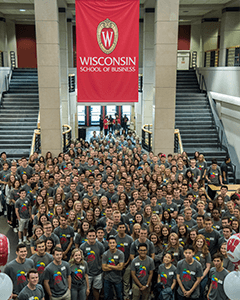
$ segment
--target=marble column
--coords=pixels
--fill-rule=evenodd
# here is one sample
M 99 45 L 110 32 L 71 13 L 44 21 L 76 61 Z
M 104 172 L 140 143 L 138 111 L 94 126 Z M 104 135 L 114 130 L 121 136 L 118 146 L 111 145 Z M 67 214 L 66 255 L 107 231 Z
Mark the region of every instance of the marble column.
M 8 66 L 8 57 L 7 44 L 7 40 L 6 23 L 6 19 L 0 15 L 0 51 L 4 52 L 3 53 L 3 66 L 6 67 Z
M 57 156 L 62 150 L 62 134 L 61 111 L 60 88 L 60 64 L 59 41 L 59 30 L 58 7 L 56 0 L 47 1 L 39 0 L 34 0 L 35 16 L 37 53 L 38 75 L 39 95 L 41 134 L 41 152 L 43 156 L 48 151 L 52 152 L 53 156 Z
M 202 66 L 202 53 L 201 48 L 202 50 L 201 29 L 201 23 L 199 22 L 200 23 L 191 25 L 191 32 L 190 47 L 191 53 L 194 51 L 198 52 L 197 53 L 197 67 Z
M 69 18 L 67 20 L 67 29 L 68 45 L 68 68 L 72 68 L 74 67 L 73 64 L 73 35 L 72 20 L 73 19 Z
M 60 56 L 60 67 L 61 89 L 61 93 L 62 115 L 62 122 L 63 126 L 65 124 L 70 125 L 70 116 L 69 101 L 68 80 L 68 46 L 67 27 L 67 23 L 66 8 L 64 7 L 59 7 L 59 34 Z
M 18 66 L 17 51 L 17 49 L 16 44 L 17 46 L 16 37 L 16 33 L 15 24 L 12 20 L 6 19 L 6 24 L 7 42 L 7 66 L 11 67 L 10 52 L 10 51 L 14 51 L 15 53 L 16 66 Z
M 226 7 L 222 12 L 221 24 L 220 31 L 220 45 L 219 62 L 219 66 L 221 66 L 225 67 L 226 61 L 226 48 L 239 45 L 240 43 L 240 7 Z
M 157 0 L 155 9 L 154 50 L 155 64 L 154 87 L 153 91 L 154 93 L 152 111 L 153 109 L 153 140 L 152 144 L 154 153 L 162 152 L 166 154 L 173 153 L 174 147 L 175 108 L 176 84 L 177 47 L 178 43 L 178 26 L 179 4 L 179 0 Z
M 152 116 L 153 94 L 154 72 L 154 8 L 145 8 L 144 20 L 143 27 L 143 86 L 142 109 L 142 125 L 147 124 L 152 124 Z

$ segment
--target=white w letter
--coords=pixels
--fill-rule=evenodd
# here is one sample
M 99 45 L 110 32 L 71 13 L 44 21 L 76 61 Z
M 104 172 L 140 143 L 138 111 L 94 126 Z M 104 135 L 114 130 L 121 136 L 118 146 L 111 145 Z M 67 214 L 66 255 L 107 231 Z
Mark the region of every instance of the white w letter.
M 104 41 L 104 45 L 106 49 L 107 45 L 109 48 L 111 46 L 111 42 L 113 33 L 112 31 L 110 36 L 109 38 L 109 33 L 107 30 L 106 35 L 105 37 L 105 32 L 102 32 L 103 39 Z

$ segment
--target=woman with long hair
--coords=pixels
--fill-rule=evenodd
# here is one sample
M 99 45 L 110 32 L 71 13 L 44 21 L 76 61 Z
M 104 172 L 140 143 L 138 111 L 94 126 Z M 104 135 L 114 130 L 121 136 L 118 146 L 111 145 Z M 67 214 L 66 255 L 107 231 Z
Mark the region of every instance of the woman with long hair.
M 194 242 L 198 234 L 198 230 L 193 228 L 192 228 L 188 234 L 187 240 L 186 243 L 188 245 L 193 245 Z
M 94 208 L 99 206 L 99 199 L 97 195 L 94 195 L 92 198 L 90 206 L 90 208 L 94 210 Z
M 83 244 L 86 240 L 87 242 L 86 236 L 87 238 L 87 233 L 90 228 L 90 225 L 88 221 L 84 219 L 81 223 L 80 226 L 80 228 L 78 232 L 75 237 L 74 244 L 75 242 L 75 247 L 78 248 L 79 248 L 81 244 Z
M 227 255 L 227 244 L 225 241 L 221 246 L 219 250 L 220 254 L 221 253 L 223 257 L 223 266 L 228 272 L 232 272 L 234 270 L 234 266 L 232 262 L 229 259 Z
M 73 209 L 75 212 L 78 220 L 80 221 L 85 218 L 86 214 L 84 210 L 83 212 L 82 205 L 83 204 L 79 201 L 76 201 L 75 203 L 74 201 Z
M 161 221 L 158 215 L 156 214 L 152 214 L 151 219 L 150 217 L 149 228 L 149 232 L 152 233 L 150 232 L 155 232 L 154 230 L 154 226 L 158 224 L 161 226 Z
M 89 285 L 88 272 L 88 265 L 84 259 L 83 253 L 81 249 L 74 249 L 72 252 L 69 262 L 70 266 L 71 274 L 71 299 L 77 299 L 86 300 L 86 298 L 90 293 Z
M 44 204 L 44 200 L 42 196 L 40 195 L 39 194 L 36 198 L 36 200 L 35 204 L 32 208 L 32 219 L 34 219 L 35 215 L 38 213 L 40 205 L 43 204 Z
M 191 169 L 187 169 L 186 174 L 185 172 L 185 177 L 187 180 L 187 184 L 189 189 L 192 189 L 194 181 L 195 182 L 197 181 L 195 180 L 193 175 Z
M 160 240 L 162 244 L 164 250 L 165 248 L 166 247 L 168 243 L 168 239 L 170 234 L 170 230 L 168 226 L 167 225 L 163 225 L 161 228 L 160 233 Z
M 54 216 L 54 211 L 55 203 L 53 198 L 51 197 L 50 196 L 47 200 L 46 204 L 47 210 L 46 212 L 50 220 L 51 222 L 52 220 L 52 219 Z
M 31 238 L 30 243 L 30 247 L 31 253 L 32 255 L 36 253 L 37 253 L 36 248 L 36 242 L 44 233 L 42 226 L 38 225 L 34 228 L 33 235 Z
M 168 238 L 168 243 L 164 250 L 164 253 L 171 252 L 173 252 L 173 259 L 172 264 L 175 266 L 177 266 L 178 261 L 179 261 L 184 258 L 183 252 L 183 248 L 179 243 L 179 238 L 177 234 L 175 233 L 170 233 L 169 237 Z
M 134 241 L 139 238 L 140 228 L 141 230 L 141 225 L 137 223 L 138 224 L 135 224 L 133 225 L 131 237 L 132 237 Z
M 63 214 L 63 206 L 60 204 L 56 204 L 54 208 L 54 216 L 59 217 L 60 217 L 61 214 Z
M 80 223 L 77 218 L 76 213 L 74 210 L 70 210 L 68 215 L 68 219 L 67 221 L 69 226 L 71 226 L 74 230 L 75 234 L 77 233 L 80 227 Z
M 73 207 L 74 203 L 72 198 L 68 198 L 70 199 L 67 199 L 65 203 L 64 210 L 63 209 L 64 213 L 65 214 L 68 216 L 70 211 L 74 208 Z
M 172 264 L 173 258 L 174 258 L 172 253 L 166 252 L 163 256 L 163 264 L 160 265 L 158 269 L 158 281 L 157 279 L 158 284 L 161 283 L 160 288 L 156 293 L 157 295 L 155 296 L 160 297 L 158 296 L 163 297 L 159 299 L 164 299 L 162 293 L 162 291 L 166 289 L 166 288 L 170 288 L 172 291 L 172 295 L 167 295 L 170 297 L 167 299 L 172 300 L 174 300 L 174 289 L 176 285 L 176 267 Z M 159 294 L 160 292 L 160 296 Z
M 218 208 L 221 214 L 221 215 L 225 213 L 227 210 L 227 208 L 224 202 L 224 200 L 222 196 L 220 195 L 219 195 L 215 198 L 214 203 L 215 207 Z
M 161 219 L 162 224 L 169 226 L 169 228 L 172 228 L 175 224 L 176 226 L 176 221 L 172 218 L 170 212 L 168 210 L 164 210 L 162 216 L 162 221 Z
M 54 246 L 54 242 L 52 238 L 50 237 L 48 237 L 48 239 L 47 237 L 45 241 L 46 245 L 46 252 L 52 255 L 53 253 Z
M 47 209 L 46 205 L 44 204 L 40 204 L 39 207 L 37 214 L 34 216 L 33 221 L 33 228 L 38 224 L 40 216 L 45 213 L 46 213 Z
M 106 196 L 102 196 L 100 199 L 99 204 L 99 206 L 101 210 L 101 215 L 102 217 L 105 216 L 105 209 L 107 208 L 108 204 L 108 198 Z
M 12 213 L 14 209 L 15 211 L 15 206 L 14 206 L 12 201 L 11 200 L 11 191 L 14 189 L 15 177 L 14 175 L 10 175 L 9 178 L 9 179 L 5 187 L 5 196 L 7 207 L 7 221 L 10 227 L 12 227 Z
M 184 247 L 184 246 L 186 243 L 188 236 L 188 230 L 186 225 L 180 225 L 178 229 L 178 232 L 179 242 L 182 247 Z
M 199 234 L 196 238 L 193 244 L 194 252 L 194 259 L 201 263 L 203 271 L 203 275 L 201 279 L 200 286 L 200 299 L 205 299 L 204 296 L 205 287 L 206 287 L 208 280 L 208 274 L 210 269 L 211 263 L 211 256 L 209 251 L 208 248 L 205 237 L 203 235 Z
M 93 211 L 95 221 L 97 224 L 98 219 L 99 220 L 101 216 L 101 210 L 99 206 L 98 206 L 94 208 Z
M 94 216 L 93 210 L 91 209 L 90 209 L 87 211 L 86 212 L 85 220 L 87 220 L 92 228 L 95 228 L 96 226 L 96 222 Z
M 152 210 L 150 205 L 145 205 L 143 213 L 143 221 L 148 225 L 149 225 L 152 214 Z
M 13 230 L 16 234 L 18 231 L 16 227 L 16 223 L 17 219 L 15 209 L 15 203 L 19 197 L 19 192 L 21 185 L 20 180 L 15 180 L 14 184 L 13 185 L 13 189 L 12 187 L 10 197 L 10 201 L 12 204 L 12 224 Z

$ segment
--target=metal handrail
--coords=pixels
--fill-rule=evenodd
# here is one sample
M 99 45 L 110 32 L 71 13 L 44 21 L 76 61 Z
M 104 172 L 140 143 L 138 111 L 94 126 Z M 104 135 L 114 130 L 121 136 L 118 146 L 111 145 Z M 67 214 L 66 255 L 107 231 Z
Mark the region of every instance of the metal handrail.
M 226 151 L 227 155 L 230 157 L 232 163 L 233 160 L 232 155 L 229 151 L 230 148 L 228 142 L 223 125 L 218 115 L 218 114 L 215 101 L 213 100 L 210 92 L 208 92 L 207 86 L 204 75 L 200 73 L 199 69 L 197 67 L 196 71 L 197 79 L 199 83 L 201 91 L 206 93 L 207 99 L 211 108 L 212 115 L 213 117 L 213 121 L 216 127 L 218 134 L 218 147 Z M 233 162 L 232 164 L 233 168 L 233 170 L 234 184 L 236 181 L 236 166 Z M 237 159 L 237 157 L 235 154 L 234 157 L 236 156 Z
M 152 150 L 152 124 L 144 124 L 142 127 L 142 145 L 145 150 L 150 151 Z M 175 129 L 174 131 L 174 135 L 176 138 L 175 142 L 174 143 L 174 149 L 176 149 L 175 153 L 176 152 L 177 152 L 179 148 L 181 154 L 182 152 L 183 154 L 183 146 L 180 131 L 179 129 Z M 146 134 L 148 135 L 146 139 Z

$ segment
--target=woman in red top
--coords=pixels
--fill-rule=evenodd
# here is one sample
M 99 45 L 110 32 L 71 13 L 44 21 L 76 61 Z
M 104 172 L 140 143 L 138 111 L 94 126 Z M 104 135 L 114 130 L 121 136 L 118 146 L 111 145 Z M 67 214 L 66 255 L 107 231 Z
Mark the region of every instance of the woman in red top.
M 106 115 L 105 118 L 103 122 L 104 133 L 106 137 L 108 133 L 108 123 L 109 125 L 108 121 L 108 117 Z

